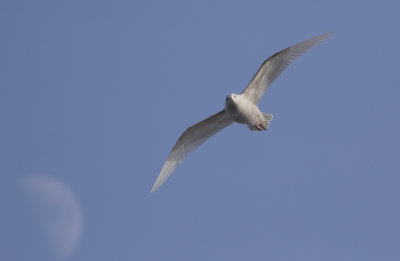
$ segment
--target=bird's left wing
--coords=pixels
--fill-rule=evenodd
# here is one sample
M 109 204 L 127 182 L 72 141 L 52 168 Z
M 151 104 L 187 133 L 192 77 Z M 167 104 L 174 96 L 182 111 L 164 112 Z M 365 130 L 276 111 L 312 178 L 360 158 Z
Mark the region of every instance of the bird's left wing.
M 299 43 L 283 50 L 277 53 L 265 60 L 246 88 L 242 93 L 255 104 L 258 104 L 265 92 L 272 83 L 291 63 L 295 59 L 310 49 L 330 36 L 332 34 L 331 32 L 310 39 Z
M 151 193 L 159 188 L 178 166 L 183 160 L 187 155 L 203 143 L 213 135 L 231 124 L 233 121 L 227 113 L 223 110 L 218 113 L 188 128 L 180 137 L 170 153 L 159 174 L 155 183 L 152 188 Z

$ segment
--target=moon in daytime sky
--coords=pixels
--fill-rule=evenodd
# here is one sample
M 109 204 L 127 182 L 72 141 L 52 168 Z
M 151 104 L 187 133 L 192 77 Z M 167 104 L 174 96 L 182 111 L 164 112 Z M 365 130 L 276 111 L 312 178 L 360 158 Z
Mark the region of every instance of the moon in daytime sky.
M 27 175 L 22 178 L 21 181 L 23 187 L 28 196 L 28 200 L 34 211 L 33 219 L 36 218 L 43 234 L 54 255 L 59 259 L 66 258 L 74 251 L 81 236 L 83 227 L 83 214 L 78 200 L 72 191 L 63 183 L 51 177 L 42 175 Z

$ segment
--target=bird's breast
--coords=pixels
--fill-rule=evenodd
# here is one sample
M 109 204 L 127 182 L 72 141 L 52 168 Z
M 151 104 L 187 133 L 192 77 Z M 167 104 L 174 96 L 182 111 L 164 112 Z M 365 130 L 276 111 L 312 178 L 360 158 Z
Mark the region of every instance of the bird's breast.
M 257 116 L 260 112 L 256 105 L 251 102 L 244 99 L 237 99 L 237 100 L 226 103 L 226 110 L 231 116 L 233 120 L 237 122 L 242 124 L 246 124 L 253 123 L 257 117 Z

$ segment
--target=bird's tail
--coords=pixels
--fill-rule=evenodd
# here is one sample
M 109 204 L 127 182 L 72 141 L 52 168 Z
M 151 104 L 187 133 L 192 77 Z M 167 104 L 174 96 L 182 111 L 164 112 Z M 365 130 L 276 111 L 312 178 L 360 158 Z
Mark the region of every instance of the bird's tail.
M 267 130 L 268 125 L 269 125 L 273 118 L 273 115 L 269 114 L 263 113 L 263 115 L 265 122 L 261 122 L 255 125 L 248 125 L 248 128 L 252 131 L 258 131 Z
M 264 119 L 267 121 L 267 127 L 269 125 L 273 118 L 273 115 L 264 113 L 263 114 Z

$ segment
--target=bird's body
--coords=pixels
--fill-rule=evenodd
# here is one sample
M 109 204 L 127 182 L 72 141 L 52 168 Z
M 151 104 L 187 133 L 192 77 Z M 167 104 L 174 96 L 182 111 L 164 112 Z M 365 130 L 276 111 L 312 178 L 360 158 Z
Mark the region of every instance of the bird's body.
M 188 128 L 179 138 L 168 157 L 151 191 L 158 189 L 162 184 L 172 173 L 188 154 L 195 149 L 213 135 L 233 123 L 246 124 L 251 131 L 259 131 L 266 130 L 273 117 L 272 115 L 261 112 L 257 105 L 265 92 L 276 78 L 289 66 L 291 62 L 302 54 L 329 37 L 332 33 L 327 33 L 289 47 L 275 54 L 264 61 L 244 91 L 240 94 L 233 93 L 227 96 L 225 102 L 225 108 L 221 111 L 202 121 Z
M 258 106 L 249 100 L 245 95 L 235 94 L 234 93 L 227 96 L 225 102 L 225 110 L 228 115 L 232 118 L 232 120 L 240 124 L 246 124 L 250 130 L 255 131 L 266 130 L 269 123 L 265 118 L 263 113 L 259 110 Z M 272 121 L 272 114 L 271 119 Z

